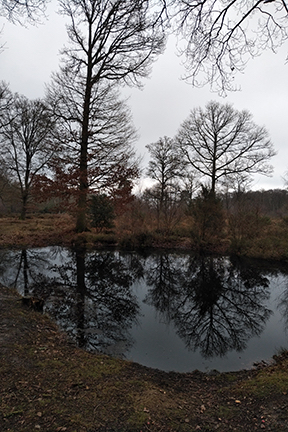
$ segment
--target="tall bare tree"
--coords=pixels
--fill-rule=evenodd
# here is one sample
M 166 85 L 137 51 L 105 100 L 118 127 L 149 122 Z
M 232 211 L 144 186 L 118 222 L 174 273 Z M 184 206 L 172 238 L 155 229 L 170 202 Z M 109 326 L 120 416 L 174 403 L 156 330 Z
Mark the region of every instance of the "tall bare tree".
M 169 5 L 174 7 L 173 11 L 177 29 L 181 35 L 181 52 L 186 55 L 187 79 L 195 85 L 200 85 L 208 82 L 216 89 L 221 92 L 235 88 L 233 81 L 236 72 L 243 70 L 249 58 L 253 57 L 268 49 L 275 51 L 288 39 L 288 5 L 287 0 L 237 0 L 220 2 L 213 0 L 172 0 Z
M 136 136 L 130 112 L 125 101 L 120 98 L 118 86 L 113 83 L 99 82 L 91 91 L 89 114 L 89 133 L 87 145 L 87 161 L 86 168 L 87 188 L 94 193 L 105 193 L 109 195 L 114 195 L 114 190 L 121 187 L 124 182 L 128 183 L 138 176 L 139 169 L 133 146 Z M 79 185 L 80 173 L 79 161 L 81 154 L 82 130 L 83 113 L 82 109 L 86 90 L 86 83 L 81 76 L 75 75 L 68 68 L 53 76 L 53 80 L 47 91 L 47 100 L 55 118 L 57 126 L 57 135 L 62 151 L 57 153 L 56 170 L 57 174 L 61 165 L 63 173 L 70 184 L 70 190 L 77 199 L 78 194 L 75 190 L 75 185 Z
M 5 117 L 2 128 L 0 129 L 1 155 L 1 162 L 7 169 L 12 179 L 17 182 L 21 190 L 22 207 L 21 216 L 23 220 L 26 216 L 28 200 L 30 195 L 31 186 L 37 173 L 46 168 L 48 163 L 52 156 L 54 151 L 53 132 L 53 123 L 45 105 L 42 100 L 36 100 L 30 101 L 26 97 L 16 94 L 13 99 L 13 104 L 6 110 Z
M 82 95 L 81 118 L 79 170 L 79 189 L 78 212 L 76 230 L 80 232 L 87 229 L 86 214 L 86 201 L 88 189 L 87 165 L 88 161 L 88 149 L 91 130 L 90 126 L 91 116 L 91 109 L 95 109 L 93 105 L 93 89 L 98 86 L 100 82 L 107 81 L 121 82 L 136 85 L 140 85 L 140 79 L 147 75 L 152 62 L 163 49 L 164 39 L 161 29 L 161 22 L 155 14 L 155 10 L 148 0 L 62 0 L 60 2 L 62 13 L 70 19 L 70 24 L 68 28 L 68 33 L 70 44 L 63 50 L 63 64 L 62 71 L 69 70 L 74 77 L 72 82 L 76 81 L 85 83 L 85 90 Z
M 210 191 L 215 195 L 216 187 L 223 179 L 232 181 L 232 179 L 241 174 L 250 175 L 254 173 L 269 175 L 273 171 L 272 167 L 268 162 L 275 154 L 274 150 L 266 129 L 258 126 L 252 121 L 252 115 L 247 111 L 238 111 L 228 104 L 222 104 L 212 101 L 206 105 L 205 110 L 198 108 L 192 110 L 189 116 L 183 123 L 178 132 L 177 139 L 179 147 L 183 153 L 192 170 L 196 170 L 204 179 L 208 179 Z

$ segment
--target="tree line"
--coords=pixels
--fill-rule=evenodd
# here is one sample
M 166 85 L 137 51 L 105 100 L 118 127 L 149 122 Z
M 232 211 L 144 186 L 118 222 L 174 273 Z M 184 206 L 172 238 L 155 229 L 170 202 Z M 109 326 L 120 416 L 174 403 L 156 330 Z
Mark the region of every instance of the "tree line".
M 88 229 L 88 211 L 91 193 L 97 196 L 105 194 L 116 202 L 130 201 L 134 180 L 139 176 L 140 168 L 133 146 L 136 136 L 127 103 L 120 98 L 121 85 L 141 86 L 153 63 L 164 50 L 167 38 L 171 32 L 180 34 L 184 39 L 183 51 L 187 62 L 187 79 L 196 84 L 207 81 L 221 92 L 228 90 L 236 70 L 242 69 L 249 55 L 254 55 L 267 46 L 273 49 L 286 40 L 287 5 L 284 0 L 253 2 L 233 2 L 218 9 L 213 1 L 139 0 L 60 0 L 60 12 L 67 17 L 69 23 L 67 27 L 68 43 L 63 49 L 59 70 L 53 74 L 43 100 L 29 101 L 26 97 L 12 93 L 5 82 L 0 85 L 1 185 L 17 185 L 22 202 L 21 215 L 25 219 L 29 198 L 33 192 L 39 201 L 53 196 L 60 206 L 74 209 L 76 216 L 76 232 L 82 232 Z M 275 153 L 265 128 L 254 125 L 250 112 L 234 110 L 232 106 L 210 102 L 205 109 L 195 108 L 181 126 L 175 138 L 160 138 L 158 142 L 147 146 L 151 158 L 147 174 L 156 180 L 156 186 L 146 194 L 152 200 L 156 200 L 158 207 L 158 220 L 164 214 L 173 194 L 174 202 L 191 196 L 195 189 L 202 188 L 202 194 L 215 202 L 218 189 L 231 188 L 232 182 L 240 191 L 255 171 L 268 175 L 272 171 L 268 161 Z M 44 0 L 28 0 L 24 2 L 1 0 L 0 14 L 13 21 L 38 20 L 45 8 Z M 252 30 L 256 26 L 260 33 L 242 27 L 251 23 Z M 256 13 L 260 17 L 257 23 L 252 18 Z M 94 210 L 101 205 L 94 200 Z M 241 14 L 235 16 L 235 9 Z
M 192 216 L 197 227 L 199 236 L 203 241 L 208 232 L 221 231 L 225 217 L 224 212 L 235 214 L 264 214 L 275 217 L 286 215 L 287 207 L 287 194 L 285 190 L 251 192 L 250 186 L 254 172 L 269 175 L 272 171 L 270 160 L 275 152 L 266 129 L 255 124 L 249 111 L 236 111 L 231 105 L 209 102 L 205 108 L 194 108 L 180 126 L 174 138 L 164 137 L 147 146 L 150 157 L 146 174 L 154 181 L 153 185 L 134 196 L 133 191 L 134 182 L 141 176 L 140 162 L 137 158 L 133 146 L 136 134 L 131 121 L 131 115 L 125 101 L 121 100 L 118 89 L 112 85 L 98 91 L 102 107 L 91 118 L 91 130 L 89 140 L 89 157 L 87 161 L 87 191 L 85 214 L 87 225 L 95 226 L 98 230 L 112 228 L 115 217 L 127 212 L 133 213 L 137 207 L 142 206 L 141 215 L 149 213 L 155 229 L 168 233 L 187 217 Z M 2 103 L 0 136 L 1 152 L 0 196 L 2 200 L 2 211 L 20 211 L 23 220 L 29 208 L 54 212 L 68 212 L 77 216 L 80 192 L 80 167 L 81 147 L 76 145 L 80 133 L 75 106 L 64 91 L 64 84 L 57 86 L 59 74 L 47 90 L 47 97 L 42 100 L 30 100 L 23 96 L 11 92 L 5 83 L 1 84 Z

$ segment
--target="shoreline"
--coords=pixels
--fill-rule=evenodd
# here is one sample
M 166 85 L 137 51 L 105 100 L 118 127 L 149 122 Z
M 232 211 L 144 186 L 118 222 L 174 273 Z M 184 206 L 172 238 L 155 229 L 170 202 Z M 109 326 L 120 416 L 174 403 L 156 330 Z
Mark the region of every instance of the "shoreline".
M 93 229 L 81 234 L 76 234 L 74 230 L 74 220 L 71 216 L 59 214 L 61 215 L 52 215 L 32 216 L 23 221 L 15 217 L 0 217 L 0 249 L 15 248 L 30 248 L 50 246 L 60 246 L 72 248 L 83 247 L 90 249 L 107 249 L 112 248 L 125 251 L 155 251 L 160 250 L 235 256 L 249 258 L 273 261 L 286 264 L 288 260 L 288 226 L 281 226 L 276 229 L 273 224 L 269 232 L 264 231 L 261 237 L 243 240 L 239 239 L 238 243 L 228 238 L 213 242 L 200 243 L 194 240 L 185 233 L 179 234 L 171 234 L 148 231 L 126 232 L 119 231 L 98 232 Z

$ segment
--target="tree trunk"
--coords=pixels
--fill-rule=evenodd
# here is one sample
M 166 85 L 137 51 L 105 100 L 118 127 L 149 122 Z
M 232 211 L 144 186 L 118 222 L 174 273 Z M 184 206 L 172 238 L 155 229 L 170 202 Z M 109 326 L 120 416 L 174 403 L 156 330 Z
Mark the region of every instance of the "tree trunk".
M 89 105 L 87 110 L 87 105 L 85 101 L 84 112 L 84 119 L 82 129 L 82 136 L 80 157 L 79 174 L 79 191 L 77 213 L 76 232 L 80 233 L 86 231 L 87 231 L 87 219 L 86 215 L 87 207 L 88 180 L 87 173 L 87 163 L 88 143 Z
M 92 76 L 92 57 L 91 52 L 88 55 L 86 84 L 85 97 L 83 111 L 82 131 L 81 138 L 81 150 L 80 154 L 79 177 L 79 193 L 77 215 L 76 232 L 80 233 L 88 230 L 86 213 L 87 211 L 88 177 L 87 170 L 88 166 L 87 162 L 88 158 L 88 148 L 89 126 L 90 102 L 91 98 Z M 90 39 L 89 46 L 91 46 L 91 26 L 90 29 Z
M 28 194 L 25 190 L 22 194 L 22 207 L 20 217 L 21 220 L 25 220 L 27 211 Z
M 216 171 L 217 153 L 217 135 L 216 133 L 214 137 L 213 156 L 212 164 L 211 183 L 211 193 L 214 197 L 215 196 L 216 178 Z

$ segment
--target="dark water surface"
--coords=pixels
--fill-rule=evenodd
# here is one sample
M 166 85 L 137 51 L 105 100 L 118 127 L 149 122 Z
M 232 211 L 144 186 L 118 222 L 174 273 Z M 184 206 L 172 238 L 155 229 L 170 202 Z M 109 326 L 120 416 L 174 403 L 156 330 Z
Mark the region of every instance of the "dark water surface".
M 73 251 L 59 246 L 18 251 L 1 250 L 0 282 L 7 286 L 16 287 L 22 295 L 38 297 L 44 299 L 44 309 L 77 343 L 82 348 L 128 359 L 155 368 L 185 372 L 195 370 L 208 371 L 213 369 L 228 371 L 251 367 L 255 361 L 268 360 L 281 348 L 288 348 L 288 268 L 263 261 L 240 260 L 236 258 L 201 256 L 177 253 L 156 253 L 146 256 L 135 253 L 125 253 L 113 251 L 95 251 L 87 253 L 83 250 Z

